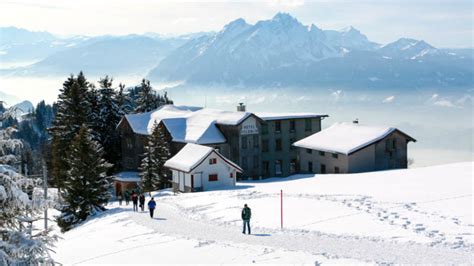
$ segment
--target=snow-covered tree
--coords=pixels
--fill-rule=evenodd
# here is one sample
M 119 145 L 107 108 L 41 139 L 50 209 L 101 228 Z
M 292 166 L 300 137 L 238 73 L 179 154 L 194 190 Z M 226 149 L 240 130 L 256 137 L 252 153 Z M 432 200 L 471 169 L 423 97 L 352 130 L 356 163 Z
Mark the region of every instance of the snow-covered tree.
M 167 186 L 170 177 L 169 170 L 164 167 L 165 162 L 170 158 L 170 145 L 163 125 L 155 122 L 153 132 L 149 137 L 147 145 L 145 147 L 145 153 L 140 168 L 140 173 L 142 190 L 146 192 L 156 190 Z
M 133 109 L 131 99 L 125 90 L 125 85 L 121 83 L 120 82 L 118 92 L 116 95 L 116 102 L 119 108 L 119 112 L 121 116 L 132 113 Z
M 100 87 L 98 90 L 98 97 L 97 102 L 99 114 L 96 121 L 97 125 L 95 129 L 98 136 L 98 139 L 104 149 L 105 155 L 105 159 L 109 162 L 113 164 L 116 170 L 119 166 L 121 154 L 120 138 L 116 127 L 122 117 L 119 106 L 116 100 L 116 93 L 112 86 L 112 79 L 107 76 L 99 81 Z
M 110 166 L 103 158 L 104 152 L 100 144 L 94 140 L 90 130 L 83 126 L 74 139 L 67 161 L 69 169 L 67 172 L 67 178 L 64 183 L 64 188 L 61 194 L 65 202 L 61 209 L 61 214 L 58 218 L 58 224 L 63 231 L 67 231 L 77 224 L 85 220 L 90 216 L 105 210 L 104 206 L 108 201 L 110 197 L 111 178 L 105 173 Z
M 39 180 L 24 177 L 16 172 L 16 168 L 6 164 L 12 163 L 16 164 L 21 156 L 24 145 L 20 140 L 12 138 L 13 129 L 10 128 L 6 130 L 0 130 L 0 227 L 0 265 L 29 265 L 50 264 L 54 263 L 49 255 L 50 249 L 58 237 L 49 235 L 51 229 L 39 230 L 33 226 L 33 222 L 41 219 L 40 212 L 45 208 L 50 207 L 53 203 L 42 199 L 35 191 L 34 188 L 40 185 Z
M 136 100 L 136 104 L 135 113 L 139 113 L 148 112 L 155 109 L 159 107 L 159 101 L 156 94 L 151 85 L 149 80 L 143 79 L 141 83 L 138 87 L 138 97 Z
M 91 110 L 90 101 L 88 101 L 90 84 L 89 84 L 81 71 L 77 77 L 71 76 L 65 81 L 58 97 L 56 116 L 50 129 L 50 133 L 52 137 L 51 152 L 51 167 L 50 172 L 53 177 L 55 185 L 59 188 L 62 188 L 67 176 L 68 165 L 66 160 L 68 157 L 70 145 L 74 137 L 79 131 L 82 125 L 89 125 L 91 120 Z

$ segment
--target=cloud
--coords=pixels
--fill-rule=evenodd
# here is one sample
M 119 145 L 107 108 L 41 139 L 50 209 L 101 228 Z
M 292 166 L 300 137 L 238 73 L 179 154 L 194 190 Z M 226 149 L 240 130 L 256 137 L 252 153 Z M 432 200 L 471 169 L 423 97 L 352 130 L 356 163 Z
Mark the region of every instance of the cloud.
M 337 90 L 333 92 L 332 91 L 331 96 L 335 99 L 333 100 L 338 101 L 344 96 L 344 92 L 341 90 Z
M 448 107 L 452 108 L 453 107 L 457 107 L 449 100 L 445 99 L 441 99 L 439 100 L 434 102 L 433 104 L 436 106 L 444 107 Z
M 393 96 L 390 96 L 386 98 L 381 102 L 383 103 L 392 103 L 395 99 L 396 97 L 392 95 Z

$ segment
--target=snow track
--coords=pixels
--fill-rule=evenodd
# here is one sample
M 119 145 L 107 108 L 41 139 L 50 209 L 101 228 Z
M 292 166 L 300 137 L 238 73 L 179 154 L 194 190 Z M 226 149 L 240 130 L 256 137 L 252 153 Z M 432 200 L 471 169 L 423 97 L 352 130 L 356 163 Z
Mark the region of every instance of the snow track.
M 381 263 L 432 264 L 460 264 L 472 262 L 471 250 L 467 247 L 456 249 L 443 246 L 433 246 L 415 243 L 400 243 L 383 240 L 355 237 L 324 234 L 315 231 L 277 230 L 254 228 L 253 235 L 241 235 L 241 228 L 234 225 L 218 225 L 201 221 L 193 220 L 185 216 L 179 208 L 172 203 L 160 202 L 154 219 L 149 218 L 148 213 L 129 213 L 130 218 L 136 223 L 151 229 L 155 232 L 174 237 L 199 240 L 203 243 L 224 242 L 231 243 L 263 246 L 291 251 L 300 251 L 332 258 L 341 258 L 353 259 L 361 261 Z

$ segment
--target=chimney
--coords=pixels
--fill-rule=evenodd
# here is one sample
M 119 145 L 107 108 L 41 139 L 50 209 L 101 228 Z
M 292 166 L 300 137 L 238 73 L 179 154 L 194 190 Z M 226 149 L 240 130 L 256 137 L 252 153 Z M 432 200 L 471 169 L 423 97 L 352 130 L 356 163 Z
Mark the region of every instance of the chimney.
M 239 105 L 237 107 L 237 111 L 240 112 L 246 112 L 246 107 L 244 103 L 239 103 Z
M 353 124 L 359 124 L 359 121 L 357 117 L 354 121 L 353 119 Z

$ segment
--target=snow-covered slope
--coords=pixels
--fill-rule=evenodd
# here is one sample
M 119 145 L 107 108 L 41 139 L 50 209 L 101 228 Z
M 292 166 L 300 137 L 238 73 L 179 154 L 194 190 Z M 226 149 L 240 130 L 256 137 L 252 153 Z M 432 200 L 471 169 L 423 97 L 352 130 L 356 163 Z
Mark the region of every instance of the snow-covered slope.
M 174 195 L 168 191 L 160 192 L 154 195 L 157 202 L 157 218 L 151 220 L 146 212 L 133 213 L 130 206 L 111 205 L 108 213 L 89 221 L 64 235 L 64 239 L 58 243 L 55 258 L 62 263 L 215 263 L 336 263 L 355 263 L 359 262 L 413 264 L 472 264 L 473 239 L 472 202 L 472 172 L 474 163 L 467 162 L 433 167 L 359 174 L 339 175 L 295 176 L 283 179 L 276 178 L 263 181 L 242 182 L 234 189 Z M 241 235 L 240 211 L 245 202 L 252 208 L 252 236 Z M 284 230 L 280 229 L 280 190 L 283 190 L 283 206 Z
M 429 54 L 433 54 L 437 53 L 437 49 L 429 44 L 422 40 L 418 40 L 406 38 L 401 38 L 394 42 L 387 44 L 380 48 L 378 52 L 387 57 L 393 58 L 410 59 L 419 59 L 424 56 Z

